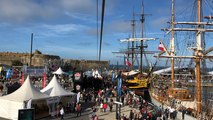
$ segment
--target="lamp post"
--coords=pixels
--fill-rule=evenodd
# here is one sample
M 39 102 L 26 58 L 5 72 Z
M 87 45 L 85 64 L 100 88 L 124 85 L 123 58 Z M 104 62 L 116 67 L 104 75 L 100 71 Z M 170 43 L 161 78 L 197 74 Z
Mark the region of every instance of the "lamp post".
M 117 94 L 118 92 L 116 100 L 118 102 L 120 102 L 120 98 L 122 90 L 122 83 L 121 70 L 118 74 L 118 78 L 117 76 L 118 80 L 117 85 Z M 120 104 L 116 104 L 116 119 L 119 120 L 121 119 L 121 105 Z

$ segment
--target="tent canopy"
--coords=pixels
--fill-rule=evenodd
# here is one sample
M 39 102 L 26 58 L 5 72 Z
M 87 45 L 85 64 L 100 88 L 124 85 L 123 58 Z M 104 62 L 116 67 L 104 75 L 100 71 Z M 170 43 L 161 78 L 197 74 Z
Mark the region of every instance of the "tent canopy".
M 57 80 L 56 76 L 54 75 L 52 79 L 48 85 L 46 87 L 41 90 L 41 92 L 51 96 L 53 97 L 54 96 L 62 96 L 75 95 L 75 93 L 67 91 L 63 88 Z
M 0 117 L 6 118 L 9 119 L 17 120 L 18 118 L 18 110 L 24 108 L 24 102 L 31 100 L 38 100 L 42 99 L 44 100 L 48 98 L 49 98 L 49 96 L 40 92 L 39 90 L 34 87 L 28 76 L 23 85 L 18 89 L 12 93 L 5 96 L 0 97 Z
M 12 93 L 8 95 L 1 97 L 1 99 L 3 99 L 13 101 L 21 102 L 26 101 L 30 99 L 44 99 L 50 97 L 47 95 L 42 93 L 36 88 L 35 88 L 29 78 L 29 76 L 28 76 L 23 85 L 18 89 Z
M 53 74 L 59 74 L 57 75 L 66 74 L 66 72 L 65 72 L 60 68 L 62 67 L 59 67 L 57 71 L 53 72 Z

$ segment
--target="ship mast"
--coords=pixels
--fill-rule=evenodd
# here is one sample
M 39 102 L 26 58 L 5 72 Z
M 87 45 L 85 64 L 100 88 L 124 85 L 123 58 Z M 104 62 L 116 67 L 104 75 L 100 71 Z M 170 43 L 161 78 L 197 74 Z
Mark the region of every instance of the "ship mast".
M 142 2 L 142 8 L 141 21 L 141 29 L 142 27 L 141 32 L 141 38 L 144 38 L 144 24 L 145 18 L 144 9 L 144 5 Z M 142 69 L 143 71 L 142 65 L 143 51 L 143 41 L 139 42 L 141 43 L 140 48 L 140 71 L 142 75 Z
M 200 69 L 201 69 L 200 65 L 201 63 L 201 59 L 209 58 L 213 58 L 213 56 L 211 55 L 206 55 L 209 53 L 212 51 L 213 51 L 213 49 L 212 47 L 207 50 L 204 50 L 202 47 L 202 38 L 203 40 L 202 36 L 203 32 L 213 32 L 213 29 L 207 29 L 202 26 L 213 26 L 213 23 L 206 22 L 202 22 L 201 19 L 202 0 L 197 0 L 197 22 L 174 22 L 171 24 L 173 24 L 172 28 L 168 29 L 163 29 L 170 32 L 171 31 L 192 31 L 196 32 L 196 47 L 194 53 L 194 55 L 190 56 L 177 56 L 173 54 L 173 57 L 172 55 L 162 56 L 162 55 L 158 57 L 165 58 L 177 58 L 194 59 L 195 61 L 195 68 L 197 84 L 196 87 L 197 88 L 196 92 L 197 110 L 198 115 L 201 111 L 201 73 Z M 175 28 L 175 26 L 173 26 L 177 24 L 194 25 L 198 26 L 196 27 L 198 28 Z M 173 15 L 173 19 L 174 21 L 174 17 Z
M 197 40 L 197 48 L 195 52 L 195 56 L 197 56 L 196 61 L 195 59 L 196 65 L 196 70 L 197 86 L 197 97 L 196 95 L 197 101 L 197 112 L 200 113 L 201 111 L 201 82 L 200 69 L 200 65 L 201 59 L 200 55 L 202 55 L 202 52 L 201 39 L 202 34 L 201 31 L 197 31 L 196 42 Z M 198 23 L 199 22 L 201 22 L 201 4 L 202 0 L 198 0 L 197 3 L 198 1 L 197 6 Z M 201 27 L 201 25 L 198 25 L 198 29 L 202 28 Z
M 133 17 L 131 27 L 132 25 L 132 38 L 136 37 L 135 36 L 135 33 L 134 35 L 135 31 L 135 19 L 134 15 L 135 17 L 134 10 L 133 8 Z M 131 70 L 133 70 L 134 66 L 134 53 L 135 55 L 134 51 L 135 47 L 134 49 L 134 41 L 132 41 L 132 49 L 131 47 L 132 51 L 132 63 Z
M 171 23 L 172 30 L 172 34 L 170 42 L 170 47 L 171 51 L 170 55 L 173 56 L 174 56 L 175 49 L 174 46 L 174 37 L 175 31 L 173 30 L 174 28 L 175 17 L 174 10 L 174 0 L 172 0 L 172 17 L 171 21 L 172 25 Z M 171 70 L 172 76 L 171 74 L 172 86 L 172 90 L 174 87 L 174 58 L 171 58 Z

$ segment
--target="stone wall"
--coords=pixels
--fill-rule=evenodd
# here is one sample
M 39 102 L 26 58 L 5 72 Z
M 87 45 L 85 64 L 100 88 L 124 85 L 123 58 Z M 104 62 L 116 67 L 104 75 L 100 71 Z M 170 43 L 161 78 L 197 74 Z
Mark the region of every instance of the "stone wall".
M 77 70 L 81 70 L 86 71 L 84 70 L 98 69 L 102 69 L 107 68 L 108 70 L 109 66 L 109 61 L 105 61 L 89 60 L 78 60 L 68 59 L 64 59 L 63 61 L 68 64 L 77 69 Z
M 64 63 L 71 65 L 72 67 L 77 69 L 78 70 L 85 70 L 98 69 L 102 68 L 100 69 L 108 68 L 109 66 L 109 61 L 105 61 L 89 60 L 82 60 L 66 59 L 62 59 Z M 28 65 L 29 65 L 30 61 L 30 54 L 28 53 L 23 53 L 5 52 L 0 52 L 0 64 L 5 64 L 10 66 L 12 65 L 12 61 L 17 60 L 22 62 L 23 64 Z M 32 61 L 31 65 L 36 67 L 45 66 L 45 63 L 46 65 L 48 61 L 61 60 L 59 56 L 53 55 L 46 55 L 41 53 L 40 51 L 36 50 L 32 55 Z
M 0 64 L 12 65 L 12 61 L 18 60 L 19 61 L 26 65 L 29 65 L 30 61 L 30 54 L 28 53 L 22 53 L 6 52 L 0 52 Z M 35 51 L 32 55 L 32 61 L 31 65 L 34 66 L 44 66 L 46 61 L 55 59 L 60 60 L 60 57 L 55 55 L 50 55 L 40 54 Z

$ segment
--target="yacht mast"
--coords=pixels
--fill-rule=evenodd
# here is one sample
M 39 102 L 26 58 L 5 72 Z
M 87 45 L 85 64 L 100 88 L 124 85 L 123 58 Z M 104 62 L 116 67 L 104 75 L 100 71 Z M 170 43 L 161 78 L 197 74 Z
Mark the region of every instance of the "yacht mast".
M 174 56 L 175 49 L 174 46 L 174 37 L 175 31 L 173 30 L 174 28 L 175 17 L 174 8 L 174 0 L 172 0 L 172 15 L 171 24 L 172 30 L 172 34 L 170 42 L 171 56 Z M 172 88 L 174 88 L 174 58 L 171 58 L 171 71 L 172 75 L 171 76 L 172 84 Z

